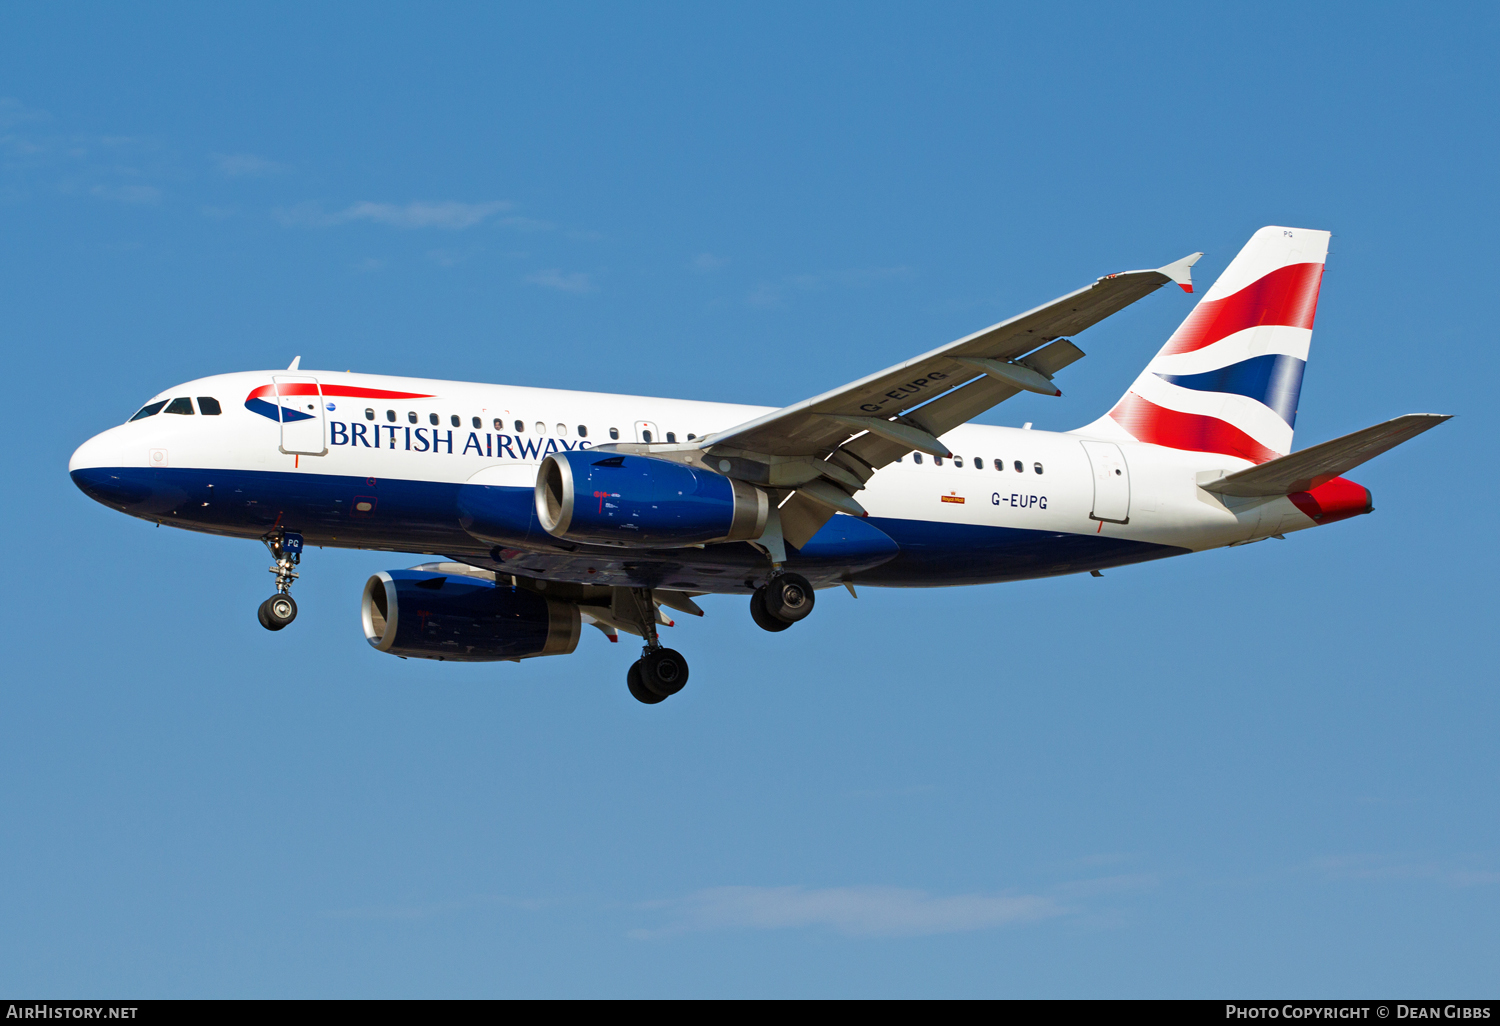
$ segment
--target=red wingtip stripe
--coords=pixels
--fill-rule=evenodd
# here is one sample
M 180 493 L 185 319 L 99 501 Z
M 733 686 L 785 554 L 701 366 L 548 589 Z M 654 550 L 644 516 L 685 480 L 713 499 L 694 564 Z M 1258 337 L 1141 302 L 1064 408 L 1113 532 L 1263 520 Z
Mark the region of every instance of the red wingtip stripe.
M 1188 451 L 1209 452 L 1240 457 L 1258 464 L 1277 458 L 1280 454 L 1264 446 L 1243 431 L 1218 418 L 1180 412 L 1156 405 L 1130 391 L 1108 415 L 1139 441 Z
M 1179 283 L 1180 287 L 1187 293 L 1191 294 L 1194 290 L 1193 286 L 1190 282 L 1188 283 Z
M 1200 303 L 1167 342 L 1161 356 L 1196 351 L 1246 328 L 1267 325 L 1312 328 L 1324 265 L 1320 263 L 1284 265 L 1229 296 Z

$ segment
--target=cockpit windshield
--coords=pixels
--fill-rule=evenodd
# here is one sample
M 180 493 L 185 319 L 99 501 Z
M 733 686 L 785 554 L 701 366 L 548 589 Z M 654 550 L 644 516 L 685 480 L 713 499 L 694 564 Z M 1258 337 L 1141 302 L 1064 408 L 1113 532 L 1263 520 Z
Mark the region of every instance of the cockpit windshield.
M 130 418 L 131 422 L 153 416 L 159 413 L 168 402 L 164 400 L 149 404 L 140 409 L 134 416 Z

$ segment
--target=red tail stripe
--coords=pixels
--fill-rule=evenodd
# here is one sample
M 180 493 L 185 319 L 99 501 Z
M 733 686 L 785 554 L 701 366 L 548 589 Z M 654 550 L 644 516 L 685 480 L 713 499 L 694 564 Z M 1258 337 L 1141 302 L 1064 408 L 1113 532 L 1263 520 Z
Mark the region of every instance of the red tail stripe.
M 433 398 L 431 395 L 416 393 L 324 384 L 321 389 L 321 394 L 326 397 L 340 397 L 382 399 L 400 399 Z M 319 395 L 319 386 L 311 383 L 287 383 L 280 386 L 280 395 Z M 276 394 L 276 384 L 257 387 L 246 399 L 262 398 Z
M 1258 464 L 1266 462 L 1281 455 L 1265 447 L 1243 431 L 1218 418 L 1175 411 L 1156 405 L 1130 391 L 1111 412 L 1110 416 L 1140 441 L 1188 451 L 1211 452 L 1240 457 Z
M 1162 356 L 1198 350 L 1246 328 L 1269 325 L 1312 328 L 1324 265 L 1320 263 L 1303 263 L 1283 266 L 1229 296 L 1200 303 L 1172 336 L 1162 351 Z

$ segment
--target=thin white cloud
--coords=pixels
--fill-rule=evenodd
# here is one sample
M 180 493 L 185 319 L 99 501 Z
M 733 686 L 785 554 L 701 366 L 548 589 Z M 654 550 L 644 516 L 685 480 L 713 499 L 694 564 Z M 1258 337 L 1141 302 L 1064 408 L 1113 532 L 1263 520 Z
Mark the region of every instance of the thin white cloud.
M 579 272 L 564 274 L 560 269 L 553 268 L 542 270 L 526 275 L 523 280 L 528 283 L 566 292 L 581 293 L 592 291 L 594 287 L 588 274 Z
M 1453 886 L 1465 887 L 1481 885 L 1500 884 L 1500 873 L 1493 868 L 1493 858 L 1483 859 L 1472 857 L 1453 859 L 1414 859 L 1397 855 L 1359 854 L 1327 857 L 1313 861 L 1312 867 L 1329 879 L 1346 880 L 1432 879 Z
M 665 910 L 671 919 L 659 929 L 633 931 L 630 936 L 643 939 L 693 932 L 729 929 L 790 929 L 823 927 L 851 937 L 919 936 L 974 931 L 1052 918 L 1069 912 L 1048 896 L 972 894 L 936 897 L 923 891 L 885 887 L 856 887 L 813 889 L 798 887 L 738 887 L 711 888 L 655 907 Z
M 477 225 L 493 214 L 509 208 L 509 202 L 495 201 L 479 203 L 448 202 L 413 202 L 401 207 L 393 204 L 364 202 L 355 204 L 339 215 L 345 221 L 363 220 L 404 228 L 419 228 L 432 227 L 459 230 Z
M 0 97 L 0 128 L 6 128 L 23 123 L 45 121 L 50 120 L 51 116 L 48 112 L 35 108 L 29 107 L 19 100 L 12 97 Z
M 359 221 L 363 221 L 406 229 L 433 228 L 460 230 L 479 225 L 494 214 L 510 208 L 511 204 L 505 201 L 491 201 L 478 203 L 417 201 L 402 205 L 361 201 L 337 212 L 327 213 L 317 204 L 307 203 L 275 211 L 276 218 L 290 226 L 325 227 Z
M 504 227 L 509 227 L 521 231 L 551 231 L 557 226 L 549 221 L 515 215 L 498 219 L 497 224 Z
M 95 197 L 133 204 L 151 204 L 159 202 L 162 192 L 155 187 L 140 185 L 95 185 L 88 191 Z
M 444 267 L 451 267 L 467 261 L 481 251 L 481 247 L 469 247 L 461 249 L 436 249 L 428 251 L 425 255 L 428 260 Z
M 696 254 L 688 264 L 689 269 L 699 273 L 707 273 L 718 269 L 730 263 L 728 259 L 707 252 Z
M 749 305 L 765 308 L 774 308 L 784 305 L 784 296 L 788 290 L 803 292 L 821 292 L 833 287 L 862 288 L 886 282 L 908 280 L 915 276 L 913 270 L 907 266 L 858 268 L 815 274 L 802 274 L 785 277 L 776 282 L 762 281 L 745 299 Z
M 282 173 L 288 169 L 287 165 L 251 154 L 214 154 L 213 158 L 220 172 L 230 177 L 265 177 Z

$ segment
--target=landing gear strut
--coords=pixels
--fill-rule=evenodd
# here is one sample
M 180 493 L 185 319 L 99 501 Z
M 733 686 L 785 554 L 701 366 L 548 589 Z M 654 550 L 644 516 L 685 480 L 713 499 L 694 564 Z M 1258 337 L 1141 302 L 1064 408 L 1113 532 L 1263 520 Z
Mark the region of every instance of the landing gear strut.
M 687 661 L 677 651 L 661 646 L 656 629 L 656 608 L 649 588 L 632 588 L 631 592 L 639 613 L 639 619 L 646 642 L 641 658 L 632 665 L 627 674 L 627 685 L 633 697 L 644 704 L 657 704 L 681 690 L 687 682 L 689 673 Z
M 777 632 L 785 630 L 811 613 L 815 602 L 815 593 L 810 583 L 801 574 L 782 572 L 773 574 L 766 584 L 756 589 L 751 597 L 750 610 L 752 618 L 758 626 L 767 631 Z
M 292 568 L 300 563 L 300 558 L 303 548 L 303 538 L 300 534 L 277 530 L 261 538 L 276 562 L 269 569 L 276 577 L 277 593 L 260 604 L 257 615 L 262 626 L 271 631 L 279 631 L 291 623 L 297 616 L 297 606 L 289 593 L 291 585 L 300 575 Z

